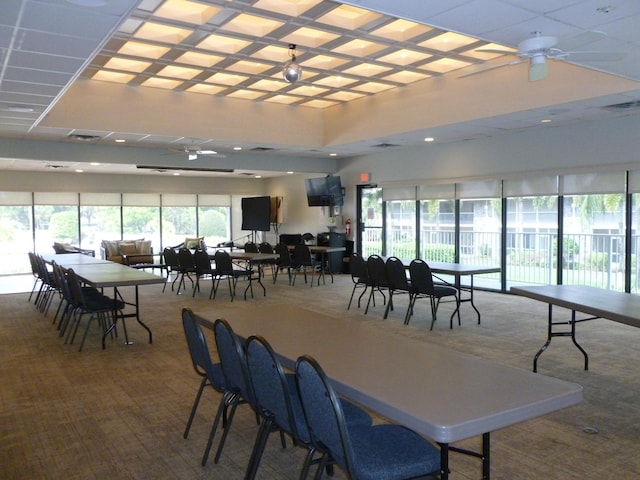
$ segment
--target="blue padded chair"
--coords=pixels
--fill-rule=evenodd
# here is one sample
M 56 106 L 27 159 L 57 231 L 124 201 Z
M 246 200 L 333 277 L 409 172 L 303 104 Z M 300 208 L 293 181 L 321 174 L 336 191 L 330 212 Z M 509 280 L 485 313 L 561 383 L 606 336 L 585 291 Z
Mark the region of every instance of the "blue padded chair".
M 248 370 L 252 385 L 257 409 L 262 419 L 245 478 L 250 479 L 255 478 L 263 452 L 270 434 L 274 431 L 286 432 L 292 439 L 295 446 L 299 446 L 307 449 L 307 453 L 300 475 L 301 480 L 306 478 L 311 465 L 320 459 L 312 459 L 317 449 L 310 441 L 309 433 L 296 386 L 295 375 L 291 374 L 286 375 L 282 366 L 271 347 L 265 339 L 259 336 L 252 336 L 247 340 L 246 349 Z M 371 425 L 371 416 L 359 407 L 345 401 L 343 407 L 347 414 L 347 423 L 361 425 Z
M 223 420 L 223 429 L 214 460 L 214 463 L 218 463 L 238 405 L 247 404 L 254 410 L 254 399 L 248 374 L 244 346 L 227 321 L 222 319 L 217 319 L 213 325 L 216 345 L 224 377 L 225 391 L 221 399 L 217 414 L 211 429 L 207 445 L 202 460 L 202 466 L 206 464 L 221 417 Z M 229 409 L 227 418 L 223 415 Z
M 222 368 L 220 363 L 214 363 L 211 357 L 206 338 L 199 322 L 199 316 L 198 318 L 190 308 L 182 308 L 182 322 L 188 348 L 194 370 L 202 379 L 193 404 L 183 435 L 185 439 L 188 437 L 189 431 L 205 387 L 210 386 L 216 391 L 222 394 L 226 391 L 225 379 L 223 375 Z
M 320 478 L 323 470 L 327 465 L 336 464 L 343 469 L 351 480 L 406 480 L 440 473 L 440 452 L 438 448 L 410 429 L 398 425 L 384 424 L 373 426 L 351 425 L 346 422 L 342 405 L 320 365 L 311 356 L 302 356 L 296 363 L 296 379 L 313 446 L 323 455 L 315 478 Z
M 426 262 L 420 259 L 415 259 L 410 263 L 409 270 L 412 293 L 410 302 L 405 319 L 404 324 L 408 325 L 413 312 L 415 301 L 420 298 L 429 298 L 430 300 L 432 319 L 430 330 L 432 330 L 436 319 L 437 311 L 442 299 L 446 297 L 452 297 L 456 304 L 456 308 L 450 318 L 450 328 L 453 328 L 453 318 L 457 312 L 459 326 L 460 324 L 460 315 L 459 311 L 460 305 L 459 290 L 452 286 L 438 284 L 434 283 L 432 271 Z

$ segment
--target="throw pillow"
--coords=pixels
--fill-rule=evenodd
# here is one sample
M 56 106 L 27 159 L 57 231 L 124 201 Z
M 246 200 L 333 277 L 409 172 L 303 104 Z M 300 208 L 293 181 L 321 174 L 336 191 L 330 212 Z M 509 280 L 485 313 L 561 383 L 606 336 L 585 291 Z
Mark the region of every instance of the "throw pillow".
M 186 237 L 185 240 L 184 244 L 185 248 L 191 249 L 195 249 L 200 248 L 201 244 L 201 243 L 204 239 L 204 236 L 200 237 Z
M 135 243 L 131 243 L 121 242 L 119 251 L 120 255 L 129 255 L 136 254 L 137 252 Z

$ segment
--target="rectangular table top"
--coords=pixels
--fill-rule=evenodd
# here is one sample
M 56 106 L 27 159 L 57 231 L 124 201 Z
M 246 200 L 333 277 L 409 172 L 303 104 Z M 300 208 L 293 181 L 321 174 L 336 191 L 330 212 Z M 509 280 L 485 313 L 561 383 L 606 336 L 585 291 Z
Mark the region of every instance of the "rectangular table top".
M 55 261 L 57 264 L 67 268 L 70 266 L 81 264 L 92 264 L 113 263 L 103 259 L 79 253 L 71 253 L 67 254 L 42 254 L 41 256 L 45 262 L 50 264 Z
M 132 286 L 154 284 L 161 284 L 167 282 L 165 277 L 129 267 L 118 263 L 110 262 L 95 264 L 84 264 L 70 265 L 66 268 L 72 268 L 79 278 L 88 284 L 98 288 L 105 287 L 111 287 Z
M 515 294 L 600 317 L 636 327 L 640 327 L 640 296 L 627 293 L 609 290 L 583 285 L 545 285 L 541 286 L 533 286 L 513 287 L 509 290 Z
M 530 372 L 397 335 L 387 329 L 371 326 L 356 320 L 334 318 L 294 306 L 264 306 L 258 311 L 240 311 L 227 318 L 236 333 L 245 338 L 253 334 L 260 334 L 266 338 L 288 368 L 293 368 L 296 359 L 303 354 L 310 354 L 318 360 L 334 383 L 338 392 L 369 408 L 438 442 L 447 443 L 479 435 L 579 403 L 582 399 L 582 387 L 576 384 Z
M 236 250 L 234 251 L 230 251 L 228 252 L 230 256 L 233 260 L 240 260 L 253 261 L 257 262 L 262 261 L 279 259 L 279 255 L 276 253 L 265 253 L 247 252 L 240 250 Z M 214 259 L 215 254 L 216 250 L 208 250 L 209 258 Z
M 498 273 L 502 270 L 498 267 L 494 267 L 451 262 L 446 262 L 426 261 L 433 273 L 456 275 L 471 275 L 493 273 Z

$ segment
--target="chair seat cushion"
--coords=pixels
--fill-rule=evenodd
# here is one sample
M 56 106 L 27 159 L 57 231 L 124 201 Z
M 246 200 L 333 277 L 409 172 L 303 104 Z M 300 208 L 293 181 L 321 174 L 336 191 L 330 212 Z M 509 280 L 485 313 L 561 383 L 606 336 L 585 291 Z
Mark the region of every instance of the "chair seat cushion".
M 426 476 L 440 471 L 440 453 L 439 449 L 414 432 L 402 426 L 384 424 L 371 427 L 348 427 L 349 435 L 354 454 L 355 477 L 362 480 L 398 480 Z
M 458 292 L 456 288 L 448 286 L 440 285 L 434 285 L 434 293 L 436 297 L 442 297 L 446 296 L 457 295 Z

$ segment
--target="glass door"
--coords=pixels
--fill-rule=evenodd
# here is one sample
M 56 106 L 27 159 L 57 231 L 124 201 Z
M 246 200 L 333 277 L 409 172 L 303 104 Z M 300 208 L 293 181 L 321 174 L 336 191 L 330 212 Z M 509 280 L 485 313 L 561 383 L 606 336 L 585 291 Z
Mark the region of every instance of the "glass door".
M 385 207 L 382 198 L 382 189 L 374 185 L 357 185 L 357 216 L 358 220 L 356 242 L 356 250 L 365 258 L 372 254 L 385 255 Z

